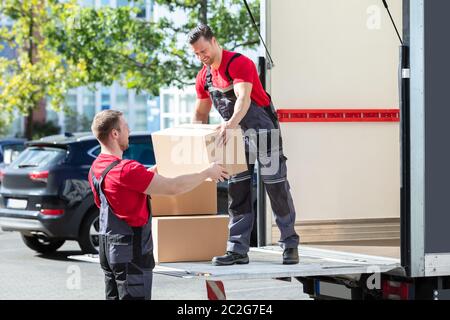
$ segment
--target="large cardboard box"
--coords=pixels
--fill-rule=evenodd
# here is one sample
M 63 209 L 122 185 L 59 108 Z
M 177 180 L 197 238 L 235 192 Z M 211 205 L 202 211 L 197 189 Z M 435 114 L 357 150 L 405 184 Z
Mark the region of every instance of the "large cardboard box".
M 196 215 L 217 214 L 217 184 L 213 181 L 204 181 L 203 183 L 194 189 L 188 192 L 174 196 L 152 195 L 151 202 L 152 214 L 153 216 L 188 215 Z
M 157 263 L 168 262 L 210 261 L 214 256 L 225 254 L 228 235 L 228 225 L 229 217 L 226 215 L 216 215 L 214 216 L 192 216 L 154 217 L 152 220 L 152 227 L 154 247 L 154 258 Z
M 153 145 L 159 174 L 168 177 L 174 177 L 183 174 L 197 173 L 206 168 L 215 161 L 223 165 L 231 176 L 245 171 L 249 168 L 247 168 L 242 130 L 240 128 L 227 131 L 231 137 L 225 146 L 218 147 L 218 133 L 216 130 L 217 125 L 190 124 L 166 129 L 152 134 Z

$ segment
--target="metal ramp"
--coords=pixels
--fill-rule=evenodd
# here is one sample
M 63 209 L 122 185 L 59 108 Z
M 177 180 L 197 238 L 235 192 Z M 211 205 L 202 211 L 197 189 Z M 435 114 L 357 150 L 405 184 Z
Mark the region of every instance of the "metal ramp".
M 300 263 L 295 265 L 284 265 L 281 263 L 282 259 L 282 250 L 276 246 L 268 246 L 270 247 L 252 248 L 249 253 L 250 263 L 246 265 L 220 266 L 212 266 L 210 262 L 194 262 L 162 263 L 155 268 L 156 273 L 185 278 L 190 278 L 197 277 L 214 281 L 248 279 L 262 279 L 319 276 L 353 275 L 378 272 L 383 273 L 390 272 L 398 274 L 402 274 L 403 270 L 398 259 L 388 258 L 343 252 L 313 248 L 314 247 L 299 246 Z
M 161 263 L 155 267 L 153 273 L 182 278 L 195 278 L 205 280 L 208 300 L 226 300 L 225 286 L 222 281 L 227 280 L 274 279 L 285 280 L 295 278 L 313 276 L 341 276 L 349 277 L 363 274 L 386 273 L 404 275 L 404 270 L 401 266 L 399 259 L 322 249 L 299 245 L 300 263 L 295 265 L 282 265 L 282 249 L 277 246 L 270 246 L 258 248 L 251 248 L 249 253 L 250 263 L 246 265 L 218 266 L 212 266 L 210 261 L 198 262 Z M 80 261 L 99 263 L 98 255 L 75 255 L 67 258 Z
M 214 281 L 248 279 L 264 279 L 298 277 L 315 276 L 355 275 L 375 272 L 384 273 L 388 272 L 401 275 L 403 270 L 398 259 L 321 249 L 299 245 L 300 263 L 295 265 L 282 265 L 282 249 L 277 246 L 270 246 L 258 248 L 251 248 L 249 253 L 250 263 L 246 265 L 220 266 L 212 266 L 210 261 L 200 262 L 161 263 L 155 267 L 154 273 L 183 278 L 201 278 Z M 70 259 L 88 262 L 98 263 L 98 255 L 82 255 L 78 256 L 69 256 Z

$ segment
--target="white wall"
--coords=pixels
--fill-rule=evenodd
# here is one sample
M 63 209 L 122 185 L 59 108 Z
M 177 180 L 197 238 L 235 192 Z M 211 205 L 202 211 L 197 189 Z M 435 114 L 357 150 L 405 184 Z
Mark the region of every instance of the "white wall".
M 276 107 L 280 109 L 312 109 L 316 108 L 395 109 L 399 108 L 397 76 L 399 41 L 381 2 L 377 0 L 267 0 L 267 37 L 275 66 L 269 73 L 270 89 Z M 290 123 L 282 125 L 290 182 L 298 214 L 298 221 L 315 220 L 399 217 L 400 206 L 399 195 L 400 182 L 399 123 Z M 394 18 L 401 31 L 401 1 L 395 0 L 389 3 Z

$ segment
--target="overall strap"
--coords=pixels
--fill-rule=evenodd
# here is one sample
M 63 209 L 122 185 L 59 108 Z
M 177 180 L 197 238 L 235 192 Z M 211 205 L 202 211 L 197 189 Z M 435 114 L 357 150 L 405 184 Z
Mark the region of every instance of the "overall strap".
M 100 191 L 101 185 L 105 176 L 109 173 L 110 170 L 114 168 L 117 164 L 119 164 L 121 160 L 116 160 L 110 164 L 102 173 L 99 179 L 96 178 L 92 171 L 92 167 L 91 166 L 90 173 L 95 189 L 96 192 L 98 197 L 100 197 Z
M 206 80 L 205 83 L 204 87 L 205 91 L 209 92 L 209 88 L 213 86 L 212 81 L 211 67 L 209 66 L 207 66 Z
M 108 174 L 111 169 L 112 169 L 122 161 L 120 160 L 116 160 L 110 164 L 103 172 L 101 175 L 100 180 L 101 182 L 107 174 Z
M 235 53 L 230 59 L 226 67 L 225 73 L 227 77 L 229 82 L 232 83 L 233 80 L 229 73 L 229 67 L 232 61 L 233 61 L 237 58 L 241 56 L 241 54 L 239 53 Z

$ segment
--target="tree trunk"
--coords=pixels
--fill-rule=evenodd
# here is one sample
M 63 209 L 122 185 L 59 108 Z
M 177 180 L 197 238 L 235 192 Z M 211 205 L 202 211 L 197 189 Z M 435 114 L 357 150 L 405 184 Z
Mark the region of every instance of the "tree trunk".
M 199 19 L 201 23 L 206 24 L 208 23 L 207 12 L 208 14 L 208 0 L 201 0 L 200 3 L 199 15 Z
M 37 59 L 37 45 L 34 41 L 34 37 L 40 38 L 39 37 L 38 31 L 35 27 L 34 20 L 34 14 L 33 7 L 31 7 L 29 12 L 30 16 L 30 22 L 28 30 L 29 42 L 25 49 L 27 52 L 28 57 L 31 64 L 35 64 Z M 39 109 L 39 112 L 42 112 L 41 108 L 42 106 L 42 100 L 35 101 L 35 99 L 31 99 L 34 101 L 34 105 L 28 108 L 28 116 L 24 119 L 25 123 L 25 138 L 31 140 L 33 135 L 34 111 L 35 110 Z M 44 114 L 44 118 L 43 122 L 45 122 L 45 116 Z M 45 108 L 43 112 L 45 113 Z M 38 117 L 42 118 L 42 116 Z
M 27 140 L 31 140 L 33 135 L 33 109 L 35 108 L 30 107 L 28 110 L 28 116 L 24 119 L 25 121 L 25 137 Z
M 29 140 L 32 139 L 34 132 L 34 123 L 42 123 L 42 124 L 46 122 L 46 100 L 44 99 L 40 99 L 42 100 L 36 102 L 34 106 L 28 108 L 28 116 L 24 118 L 25 136 L 25 138 Z

